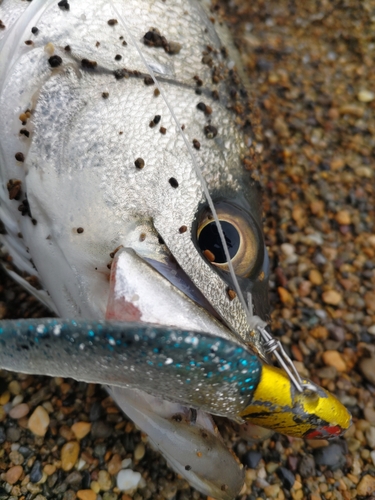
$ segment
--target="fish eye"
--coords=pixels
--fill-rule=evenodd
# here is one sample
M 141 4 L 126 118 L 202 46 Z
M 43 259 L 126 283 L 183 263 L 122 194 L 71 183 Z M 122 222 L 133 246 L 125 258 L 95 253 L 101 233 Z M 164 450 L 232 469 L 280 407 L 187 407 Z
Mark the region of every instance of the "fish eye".
M 259 231 L 254 221 L 250 215 L 244 211 L 228 203 L 221 202 L 214 205 L 224 234 L 232 264 L 236 275 L 244 278 L 250 276 L 257 264 L 260 244 L 260 240 Z M 217 226 L 211 212 L 207 209 L 202 211 L 197 227 L 197 243 L 203 255 L 211 264 L 224 271 L 229 271 L 228 263 Z

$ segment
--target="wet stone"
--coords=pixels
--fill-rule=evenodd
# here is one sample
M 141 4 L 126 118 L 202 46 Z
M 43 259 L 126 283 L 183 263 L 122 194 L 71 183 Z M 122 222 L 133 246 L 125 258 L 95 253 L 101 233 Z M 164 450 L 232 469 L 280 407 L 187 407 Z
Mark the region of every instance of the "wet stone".
M 61 450 L 61 466 L 64 471 L 68 471 L 73 468 L 78 459 L 80 448 L 78 442 L 74 441 L 73 442 L 69 442 L 64 445 Z
M 289 470 L 284 467 L 279 467 L 276 471 L 276 473 L 281 480 L 284 488 L 290 490 L 293 486 L 295 482 L 295 478 L 293 473 Z
M 50 418 L 47 412 L 44 407 L 38 406 L 34 411 L 30 417 L 28 423 L 28 427 L 31 432 L 36 435 L 43 437 L 46 433 L 50 422 Z
M 334 443 L 326 447 L 314 450 L 314 457 L 316 465 L 322 465 L 326 466 L 333 471 L 337 470 L 343 467 L 346 463 L 346 458 L 342 448 L 339 444 Z
M 100 420 L 93 422 L 91 430 L 91 434 L 94 439 L 99 438 L 105 439 L 112 435 L 112 426 L 105 422 L 105 421 Z
M 94 422 L 98 420 L 103 416 L 105 415 L 105 411 L 103 407 L 101 406 L 100 402 L 96 401 L 97 402 L 94 402 L 90 410 L 90 412 L 89 417 L 91 422 Z
M 366 476 L 363 476 L 357 487 L 357 494 L 360 496 L 369 497 L 375 493 L 375 477 L 372 476 L 368 474 L 364 475 Z
M 261 459 L 262 459 L 262 455 L 259 451 L 248 451 L 250 452 L 245 453 L 242 459 L 243 464 L 249 468 L 254 469 L 258 466 Z
M 8 441 L 13 442 L 18 442 L 21 436 L 21 429 L 20 429 L 17 427 L 9 427 L 6 432 L 6 436 Z
M 101 491 L 108 491 L 112 486 L 112 481 L 110 476 L 108 472 L 104 470 L 100 470 L 98 476 L 98 481 Z
M 13 485 L 14 484 L 19 480 L 23 472 L 23 468 L 19 465 L 17 465 L 12 467 L 6 472 L 5 479 L 8 483 Z
M 13 450 L 9 455 L 9 458 L 14 465 L 22 465 L 25 460 L 25 457 L 18 451 Z
M 78 470 L 77 472 L 76 470 L 72 472 L 67 476 L 66 481 L 69 485 L 74 486 L 80 486 L 82 481 L 82 475 Z
M 37 483 L 41 480 L 43 475 L 42 468 L 42 463 L 38 460 L 37 459 L 34 463 L 30 472 L 30 481 L 33 483 Z
M 314 458 L 310 455 L 303 455 L 300 462 L 298 467 L 298 471 L 300 474 L 302 478 L 306 479 L 310 477 L 314 477 L 316 474 L 315 466 L 315 462 Z

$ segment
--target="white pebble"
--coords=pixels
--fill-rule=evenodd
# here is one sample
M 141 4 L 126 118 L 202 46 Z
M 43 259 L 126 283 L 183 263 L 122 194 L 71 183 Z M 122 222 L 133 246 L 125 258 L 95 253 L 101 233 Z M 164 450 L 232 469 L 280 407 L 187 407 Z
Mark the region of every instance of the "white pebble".
M 117 476 L 117 487 L 122 491 L 126 492 L 130 491 L 134 491 L 138 486 L 141 480 L 141 474 L 130 469 L 126 469 L 124 470 L 120 470 Z
M 375 450 L 371 451 L 370 455 L 373 463 L 375 466 Z
M 295 254 L 295 249 L 294 245 L 287 243 L 283 243 L 280 248 L 281 248 L 281 250 L 286 256 L 290 256 Z
M 374 92 L 372 92 L 368 90 L 361 90 L 357 95 L 358 100 L 365 103 L 370 102 L 374 100 L 375 96 Z
M 124 458 L 126 459 L 122 460 L 121 464 L 123 469 L 125 469 L 131 467 L 132 463 L 132 459 L 130 458 Z
M 375 335 L 375 324 L 371 326 L 368 329 L 368 333 L 372 335 Z

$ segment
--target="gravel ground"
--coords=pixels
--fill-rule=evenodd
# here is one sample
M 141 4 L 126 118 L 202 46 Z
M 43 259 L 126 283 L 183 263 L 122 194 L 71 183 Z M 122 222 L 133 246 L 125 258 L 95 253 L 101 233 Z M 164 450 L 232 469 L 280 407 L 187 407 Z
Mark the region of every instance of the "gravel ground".
M 305 442 L 276 434 L 256 446 L 237 439 L 233 448 L 247 468 L 245 488 L 239 498 L 247 500 L 260 498 L 326 500 L 375 498 L 375 232 L 374 228 L 375 86 L 375 5 L 374 1 L 342 0 L 334 1 L 254 0 L 222 4 L 239 44 L 261 110 L 265 140 L 260 178 L 264 188 L 265 233 L 272 267 L 270 291 L 273 308 L 272 325 L 301 372 L 336 394 L 352 413 L 354 424 L 343 439 L 333 441 Z M 147 446 L 147 440 L 118 411 L 99 387 L 67 380 L 2 373 L 0 380 L 0 498 L 84 500 L 127 500 L 131 497 L 116 490 L 114 479 L 124 459 L 132 459 L 131 467 L 142 474 L 147 484 L 133 495 L 134 499 L 200 499 L 204 498 L 169 470 L 162 458 Z M 49 313 L 0 271 L 0 317 L 41 317 Z M 26 429 L 30 415 L 42 435 L 48 427 L 45 437 L 34 436 Z M 79 444 L 66 446 L 79 437 Z

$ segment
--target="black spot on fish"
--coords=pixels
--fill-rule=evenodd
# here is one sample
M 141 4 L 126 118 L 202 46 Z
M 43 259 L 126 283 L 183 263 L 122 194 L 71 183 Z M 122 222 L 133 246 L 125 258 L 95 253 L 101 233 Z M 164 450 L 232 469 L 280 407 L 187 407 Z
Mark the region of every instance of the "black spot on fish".
M 48 62 L 52 68 L 54 68 L 59 67 L 62 63 L 62 59 L 61 57 L 57 55 L 52 55 L 48 60 Z
M 60 9 L 65 10 L 70 10 L 70 6 L 68 2 L 68 0 L 61 0 L 58 3 L 58 7 L 59 5 Z

